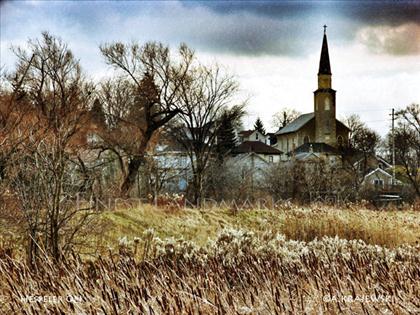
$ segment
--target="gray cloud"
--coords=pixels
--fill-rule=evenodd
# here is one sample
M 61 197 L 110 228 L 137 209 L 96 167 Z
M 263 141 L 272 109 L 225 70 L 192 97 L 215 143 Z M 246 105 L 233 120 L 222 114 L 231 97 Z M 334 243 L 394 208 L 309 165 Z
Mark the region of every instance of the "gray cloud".
M 418 52 L 405 33 L 399 37 L 390 34 L 385 42 L 379 40 L 380 36 L 368 27 L 386 25 L 397 27 L 409 22 L 418 24 L 420 5 L 415 3 L 341 2 L 284 2 L 264 1 L 252 2 L 248 1 L 216 2 L 207 1 L 199 2 L 144 2 L 124 1 L 104 3 L 91 1 L 83 2 L 55 2 L 49 3 L 45 1 L 34 5 L 23 2 L 10 2 L 2 3 L 2 40 L 16 41 L 39 35 L 41 31 L 46 30 L 75 42 L 79 49 L 87 50 L 87 44 L 97 54 L 97 44 L 108 41 L 155 40 L 174 45 L 185 42 L 193 48 L 204 51 L 253 56 L 268 55 L 300 56 L 319 51 L 323 24 L 328 24 L 331 41 L 339 45 L 345 45 L 355 40 L 359 41 L 374 52 L 392 54 L 412 54 Z M 16 21 L 26 21 L 21 24 Z
M 316 14 L 321 15 L 325 13 L 337 15 L 355 20 L 363 24 L 378 24 L 397 25 L 409 22 L 420 23 L 420 3 L 415 1 L 388 1 L 321 1 L 303 2 L 285 1 L 281 2 L 269 1 L 249 1 L 213 2 L 209 1 L 199 2 L 184 2 L 184 6 L 201 6 L 206 7 L 220 14 L 233 14 L 239 12 L 246 12 L 258 15 L 266 16 L 271 18 L 300 17 Z
M 400 55 L 413 55 L 420 54 L 420 25 L 412 23 L 408 23 L 396 27 L 382 26 L 368 27 L 360 31 L 358 36 L 360 41 L 372 52 L 381 54 Z
M 271 25 L 270 33 L 277 34 L 280 40 L 276 46 L 276 36 L 266 36 L 260 31 L 258 41 L 260 45 L 246 46 L 240 40 L 243 32 L 231 33 L 227 32 L 224 36 L 223 47 L 228 47 L 232 46 L 238 48 L 238 52 L 248 53 L 254 51 L 264 53 L 287 54 L 306 53 L 308 45 L 300 44 L 309 40 L 308 34 L 313 37 L 314 33 L 299 33 L 295 27 L 276 29 L 276 21 L 298 21 L 301 27 L 317 26 L 315 22 L 331 23 L 339 36 L 342 43 L 356 40 L 362 42 L 371 52 L 395 55 L 403 55 L 418 54 L 418 32 L 414 32 L 420 24 L 420 2 L 408 1 L 391 1 L 327 2 L 307 2 L 235 1 L 233 2 L 203 2 L 185 3 L 185 7 L 204 7 L 222 16 L 233 17 L 242 14 L 246 14 L 269 20 Z M 256 35 L 252 32 L 247 32 L 245 26 L 244 34 L 251 36 Z M 380 27 L 388 31 L 379 31 Z

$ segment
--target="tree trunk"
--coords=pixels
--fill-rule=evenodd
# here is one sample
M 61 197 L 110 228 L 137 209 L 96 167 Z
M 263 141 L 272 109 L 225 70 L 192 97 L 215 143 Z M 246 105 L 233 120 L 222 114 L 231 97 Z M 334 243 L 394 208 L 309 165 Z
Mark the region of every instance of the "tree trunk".
M 128 197 L 130 190 L 133 186 L 135 183 L 139 168 L 144 157 L 140 156 L 136 156 L 131 159 L 128 165 L 127 173 L 125 177 L 122 185 L 120 189 L 121 195 L 123 197 Z

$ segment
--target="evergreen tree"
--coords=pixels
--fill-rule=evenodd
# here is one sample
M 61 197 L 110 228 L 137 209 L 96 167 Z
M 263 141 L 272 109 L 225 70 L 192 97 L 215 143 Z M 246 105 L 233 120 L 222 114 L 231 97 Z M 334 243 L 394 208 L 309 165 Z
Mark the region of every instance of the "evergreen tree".
M 258 117 L 254 125 L 254 129 L 264 135 L 265 135 L 266 132 L 264 127 L 263 124 L 263 123 L 259 117 Z
M 216 148 L 219 159 L 222 160 L 226 154 L 230 152 L 237 144 L 236 134 L 235 131 L 233 119 L 237 118 L 232 116 L 229 112 L 224 112 L 220 118 L 220 124 L 218 129 L 217 142 L 217 146 Z

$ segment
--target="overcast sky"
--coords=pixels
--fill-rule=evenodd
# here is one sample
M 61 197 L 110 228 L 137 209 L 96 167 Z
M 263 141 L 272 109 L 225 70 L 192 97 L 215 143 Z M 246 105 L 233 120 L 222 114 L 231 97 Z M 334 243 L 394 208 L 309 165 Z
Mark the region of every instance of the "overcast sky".
M 269 130 L 272 115 L 284 107 L 290 107 L 304 113 L 313 111 L 313 92 L 317 86 L 317 75 L 324 23 L 328 25 L 327 31 L 333 80 L 333 88 L 337 90 L 337 118 L 356 112 L 372 128 L 384 136 L 389 126 L 389 115 L 391 107 L 400 108 L 414 102 L 420 104 L 420 2 L 326 2 L 286 2 L 260 1 L 204 2 L 160 1 L 150 2 L 118 1 L 1 1 L 1 56 L 0 65 L 12 70 L 15 60 L 10 50 L 11 45 L 24 45 L 29 38 L 38 38 L 44 29 L 62 38 L 79 59 L 86 73 L 97 80 L 110 72 L 99 52 L 98 46 L 102 43 L 116 41 L 131 42 L 160 41 L 175 48 L 183 41 L 195 50 L 199 59 L 206 63 L 217 62 L 237 77 L 241 87 L 241 97 L 249 97 L 248 115 L 245 121 L 246 127 L 251 127 L 257 116 L 261 117 Z

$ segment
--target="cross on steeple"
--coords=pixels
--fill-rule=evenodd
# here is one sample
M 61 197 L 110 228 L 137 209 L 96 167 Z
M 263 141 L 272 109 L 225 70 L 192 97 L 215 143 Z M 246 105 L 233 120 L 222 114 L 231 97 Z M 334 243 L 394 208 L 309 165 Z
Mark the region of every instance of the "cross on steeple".
M 324 30 L 324 34 L 326 34 L 326 31 L 327 25 L 325 25 L 323 26 Z

